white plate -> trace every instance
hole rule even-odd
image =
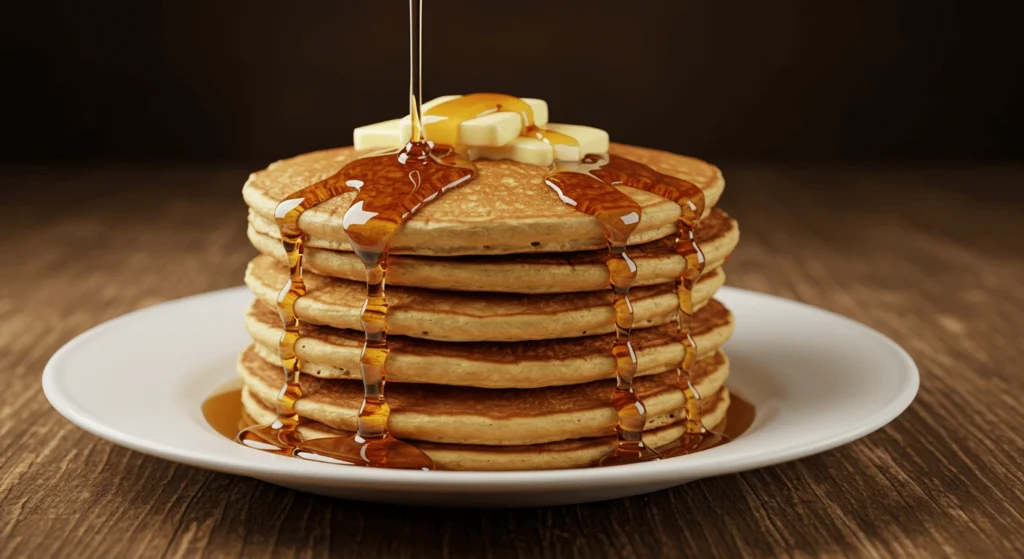
[[[756,406],[756,420],[745,434],[726,445],[684,457],[626,466],[555,471],[499,472],[402,471],[331,465],[271,455],[234,444],[216,433],[204,420],[200,406],[206,397],[235,376],[235,355],[251,341],[240,324],[252,297],[245,288],[235,288],[177,300],[126,315],[94,328],[71,341],[52,357],[43,374],[43,388],[51,404],[70,421],[99,437],[147,454],[203,468],[253,477],[299,490],[359,500],[451,506],[532,506],[590,502],[651,492],[702,478],[772,465],[831,449],[876,431],[900,414],[912,402],[920,383],[914,362],[898,345],[877,332],[841,316],[793,301],[737,289],[723,288],[717,296],[737,315],[737,329],[727,348],[731,363],[730,389]]]

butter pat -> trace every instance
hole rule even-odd
[[[422,120],[426,130],[426,139],[438,143],[454,143],[464,147],[469,159],[507,159],[534,165],[548,166],[557,161],[577,161],[587,154],[608,152],[609,136],[605,131],[592,127],[548,122],[548,107],[544,100],[532,98],[519,98],[532,111],[533,127],[524,130],[524,122],[530,115],[517,112],[480,109],[479,113],[465,113],[476,110],[482,103],[493,102],[493,97],[480,101],[489,94],[479,94],[461,106],[438,107],[443,104],[461,98],[456,95],[441,96],[424,103]],[[386,149],[398,149],[407,144],[411,137],[411,118],[405,117],[359,127],[354,130],[353,141],[357,150]],[[464,119],[456,127],[443,125],[449,119]],[[570,136],[579,146],[566,142],[557,134]],[[558,133],[544,137],[544,131]]]
[[[505,159],[538,166],[550,166],[554,161],[554,150],[547,144],[535,138],[517,137],[504,146],[493,147],[483,146],[472,146],[467,148],[467,157],[472,160],[482,159],[493,160]]]
[[[384,121],[356,128],[353,134],[353,145],[358,150],[385,149],[397,149],[405,146],[411,138],[411,120],[408,115],[402,118]],[[435,105],[461,97],[458,94],[439,97],[421,105],[421,109],[424,113]],[[429,122],[439,120],[435,117],[427,117]]]
[[[515,112],[490,112],[464,120],[460,125],[456,137],[438,137],[432,130],[434,124],[446,121],[447,117],[429,113],[433,108],[443,103],[457,99],[462,96],[451,95],[436,98],[422,105],[422,120],[427,131],[427,139],[439,143],[472,146],[488,146],[492,147],[503,146],[523,134],[523,123],[525,115]],[[548,110],[546,101],[530,98],[519,99],[529,106],[533,114],[533,122],[535,126],[544,126],[548,121]],[[411,135],[411,119],[407,116],[401,119],[402,130],[406,139]]]
[[[389,149],[397,149],[408,143],[410,136],[409,132],[404,133],[399,119],[394,119],[373,124],[362,126],[354,129],[353,136],[353,145],[358,150]]]
[[[553,151],[556,160],[566,161],[581,160],[585,155],[595,153],[607,153],[609,149],[610,138],[608,133],[604,130],[582,125],[550,123],[544,128],[551,131],[558,132],[573,137],[579,144],[578,149],[574,146],[555,145]]]
[[[517,137],[504,146],[495,147],[483,146],[469,146],[467,156],[471,159],[488,159],[492,160],[507,159],[538,166],[550,166],[555,160],[568,161],[579,161],[586,155],[592,153],[606,153],[609,148],[609,136],[606,131],[588,126],[553,123],[549,123],[543,128],[570,136],[578,142],[580,146],[560,145],[551,145],[539,139],[530,137]]]

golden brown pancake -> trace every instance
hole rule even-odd
[[[388,260],[388,285],[402,285],[433,289],[529,293],[563,293],[607,289],[609,284],[607,267],[604,262],[607,252],[602,250],[572,253],[450,257],[445,258],[393,255]],[[683,272],[686,263],[675,251],[674,237],[670,236],[631,248],[628,255],[637,263],[637,277],[633,287],[645,286],[675,281]],[[706,259],[705,273],[720,267],[739,241],[738,223],[717,207],[701,221],[696,231],[697,241]],[[365,268],[355,253],[311,248],[305,251],[304,269],[324,275],[357,281],[365,280]],[[286,265],[287,261],[276,227],[261,232],[251,225],[247,231],[254,248]]]
[[[391,243],[391,253],[439,256],[599,250],[605,247],[604,235],[597,219],[567,206],[543,181],[550,169],[504,160],[500,161],[477,161],[478,176],[474,180],[450,191],[416,213],[395,235]],[[274,212],[278,203],[298,191],[333,174],[361,154],[349,147],[306,154],[272,164],[265,170],[252,174],[243,188],[243,197],[254,213],[253,223],[257,231],[272,232]],[[659,171],[694,183],[705,192],[707,210],[713,207],[725,186],[719,169],[703,161],[656,150],[613,144],[610,151],[649,165]],[[339,250],[351,250],[342,226],[342,218],[355,195],[349,192],[304,212],[299,222],[300,228],[309,235],[308,246]],[[630,244],[641,244],[675,234],[680,210],[677,204],[653,194],[622,186],[622,191],[639,203],[644,215],[630,239]]]
[[[429,455],[439,469],[456,470],[496,471],[558,469],[590,466],[614,449],[616,444],[614,437],[598,437],[528,445],[500,446],[448,444],[419,441],[409,441]],[[730,404],[730,392],[725,386],[703,401],[703,416],[713,431],[720,432]],[[664,446],[680,438],[684,434],[681,422],[646,431],[643,436],[645,444],[653,448]],[[275,415],[273,411],[247,391],[243,389],[243,403],[248,422],[255,424],[264,424],[273,421]],[[307,439],[350,435],[350,432],[332,428],[316,421],[304,420],[298,431]]]
[[[616,381],[608,380],[575,385],[525,389],[491,389],[424,384],[389,383],[387,396],[391,411],[388,424],[391,433],[398,438],[448,443],[500,446],[541,443],[614,434],[617,416],[609,400]],[[304,374],[301,379],[303,397],[296,403],[296,411],[302,416],[341,430],[354,430],[363,395],[363,385],[358,381],[318,379]],[[635,389],[647,408],[647,430],[677,422],[685,399],[675,372],[636,378]],[[263,360],[250,347],[240,355],[238,369],[244,385],[267,406],[275,404],[283,380],[280,368]],[[718,352],[697,361],[689,377],[701,394],[712,394],[722,387],[729,373],[729,363],[724,353]]]
[[[560,469],[591,466],[614,449],[616,444],[614,437],[598,437],[528,445],[505,446],[467,445],[438,443],[419,441],[409,441],[429,455],[439,469],[493,471]],[[703,401],[703,417],[713,431],[720,431],[725,419],[730,402],[730,393],[724,385],[717,393],[707,396]],[[247,423],[266,424],[274,420],[276,414],[261,401],[255,398],[247,390],[243,390],[243,405],[248,416]],[[644,432],[643,440],[647,445],[654,448],[668,444],[683,436],[683,427],[679,422]],[[298,431],[307,439],[349,435],[349,432],[332,428],[316,421],[304,420]]]
[[[547,386],[578,384],[615,377],[615,361],[610,352],[614,339],[614,334],[576,338],[519,342],[473,342],[451,343],[396,336],[389,336],[388,379],[394,382],[413,382],[489,388],[533,388]],[[364,340],[363,332],[319,326],[304,326],[295,350],[303,363],[302,372],[321,378],[360,379],[359,360]],[[676,325],[669,325],[633,331],[632,343],[637,353],[639,377],[675,370],[683,358],[683,346],[675,339]],[[732,334],[734,323],[731,313],[718,300],[713,300],[695,314],[690,328],[701,358],[719,350]],[[259,356],[271,363],[279,365],[278,342],[283,332],[277,312],[261,302],[254,302],[246,316],[246,326],[255,341],[254,349]]]
[[[400,286],[388,287],[388,331],[393,334],[444,341],[515,341],[575,337],[614,332],[613,296],[610,290],[579,293],[526,295],[502,293],[471,293],[431,290]],[[309,323],[356,330],[361,329],[360,314],[365,298],[365,284],[310,273],[305,275],[307,293],[295,303],[295,312],[300,319]],[[679,300],[674,284],[664,284],[633,289],[630,294],[635,316],[634,328],[642,328],[673,322],[677,315]],[[268,256],[258,256],[247,267],[245,282],[260,301],[271,306],[276,305],[277,296],[287,280],[287,269]],[[719,269],[701,277],[694,290],[693,299],[696,310],[706,304],[725,281],[724,271]]]

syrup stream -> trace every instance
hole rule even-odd
[[[399,151],[369,156],[351,162],[335,174],[292,195],[278,205],[275,215],[289,264],[289,279],[278,297],[278,308],[285,331],[278,345],[286,380],[277,400],[277,419],[271,424],[243,429],[237,437],[242,444],[268,451],[316,460],[371,466],[416,469],[433,469],[433,463],[422,451],[393,437],[388,430],[389,406],[386,399],[387,323],[388,304],[386,294],[387,253],[393,234],[414,212],[448,190],[472,179],[476,173],[474,165],[448,147],[421,140],[414,76],[421,75],[413,70],[421,65],[418,32],[422,24],[421,0],[410,0],[410,115],[413,125],[413,141]],[[302,265],[306,237],[298,222],[305,211],[337,196],[355,192],[355,197],[343,219],[343,227],[355,252],[364,264],[366,272],[366,297],[360,318],[365,338],[359,365],[365,391],[354,435],[303,441],[297,430],[300,420],[294,406],[302,395],[300,380],[301,361],[294,352],[302,322],[295,312],[295,304],[306,292]]]

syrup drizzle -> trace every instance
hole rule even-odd
[[[385,395],[388,350],[386,321],[388,308],[385,287],[388,248],[393,234],[413,213],[445,192],[472,179],[476,174],[475,166],[450,147],[422,141],[414,83],[410,83],[410,109],[413,126],[412,140],[400,151],[374,155],[352,161],[335,174],[295,193],[278,205],[275,214],[289,265],[289,278],[278,298],[278,309],[285,330],[278,346],[286,379],[277,399],[277,419],[271,424],[244,429],[237,436],[240,443],[263,450],[317,460],[371,466],[422,469],[433,469],[433,462],[422,451],[393,437],[388,430],[389,407]],[[307,292],[303,277],[303,257],[306,238],[299,225],[300,216],[307,210],[335,197],[353,191],[357,194],[343,218],[343,227],[354,250],[365,266],[367,294],[360,318],[365,337],[360,363],[365,395],[357,419],[357,432],[351,436],[326,438],[303,441],[297,430],[300,420],[294,404],[303,396],[299,381],[302,363],[294,351],[302,322],[295,313],[295,302]],[[416,14],[410,1],[411,50],[414,65],[418,62]]]
[[[690,372],[696,360],[697,349],[690,330],[694,309],[693,289],[704,268],[704,257],[695,240],[694,229],[704,210],[704,192],[690,182],[660,173],[643,164],[615,155],[589,154],[580,162],[559,163],[545,181],[564,202],[580,211],[597,217],[605,233],[609,253],[606,262],[614,296],[616,315],[616,340],[611,351],[616,360],[616,385],[611,399],[618,416],[616,431],[619,440],[616,450],[602,459],[599,466],[642,461],[688,453],[700,448],[709,432],[703,425],[700,394],[690,380]],[[632,379],[637,366],[630,341],[630,328],[634,319],[627,293],[636,275],[626,252],[629,235],[639,221],[640,207],[627,196],[616,190],[615,186],[626,186],[650,192],[673,201],[681,207],[675,250],[685,259],[686,267],[677,282],[679,309],[677,324],[677,338],[684,348],[684,357],[677,370],[679,385],[685,395],[683,444],[667,447],[660,453],[644,447],[642,440],[643,428],[646,422],[646,409],[633,390]],[[626,232],[620,223],[629,220],[636,220]]]
[[[637,266],[627,253],[628,239],[639,223],[642,210],[636,202],[610,184],[592,175],[605,162],[597,156],[589,155],[581,162],[560,162],[553,173],[545,179],[546,184],[555,191],[563,202],[586,214],[596,217],[601,225],[608,249],[605,259],[613,295],[615,315],[615,340],[611,349],[616,365],[616,383],[611,400],[617,414],[616,432],[618,439],[617,449],[601,459],[600,465],[637,462],[660,458],[660,454],[645,445],[642,436],[647,416],[646,408],[635,392],[633,380],[638,367],[637,358],[631,340],[634,312],[629,297],[629,291],[636,279]]]

